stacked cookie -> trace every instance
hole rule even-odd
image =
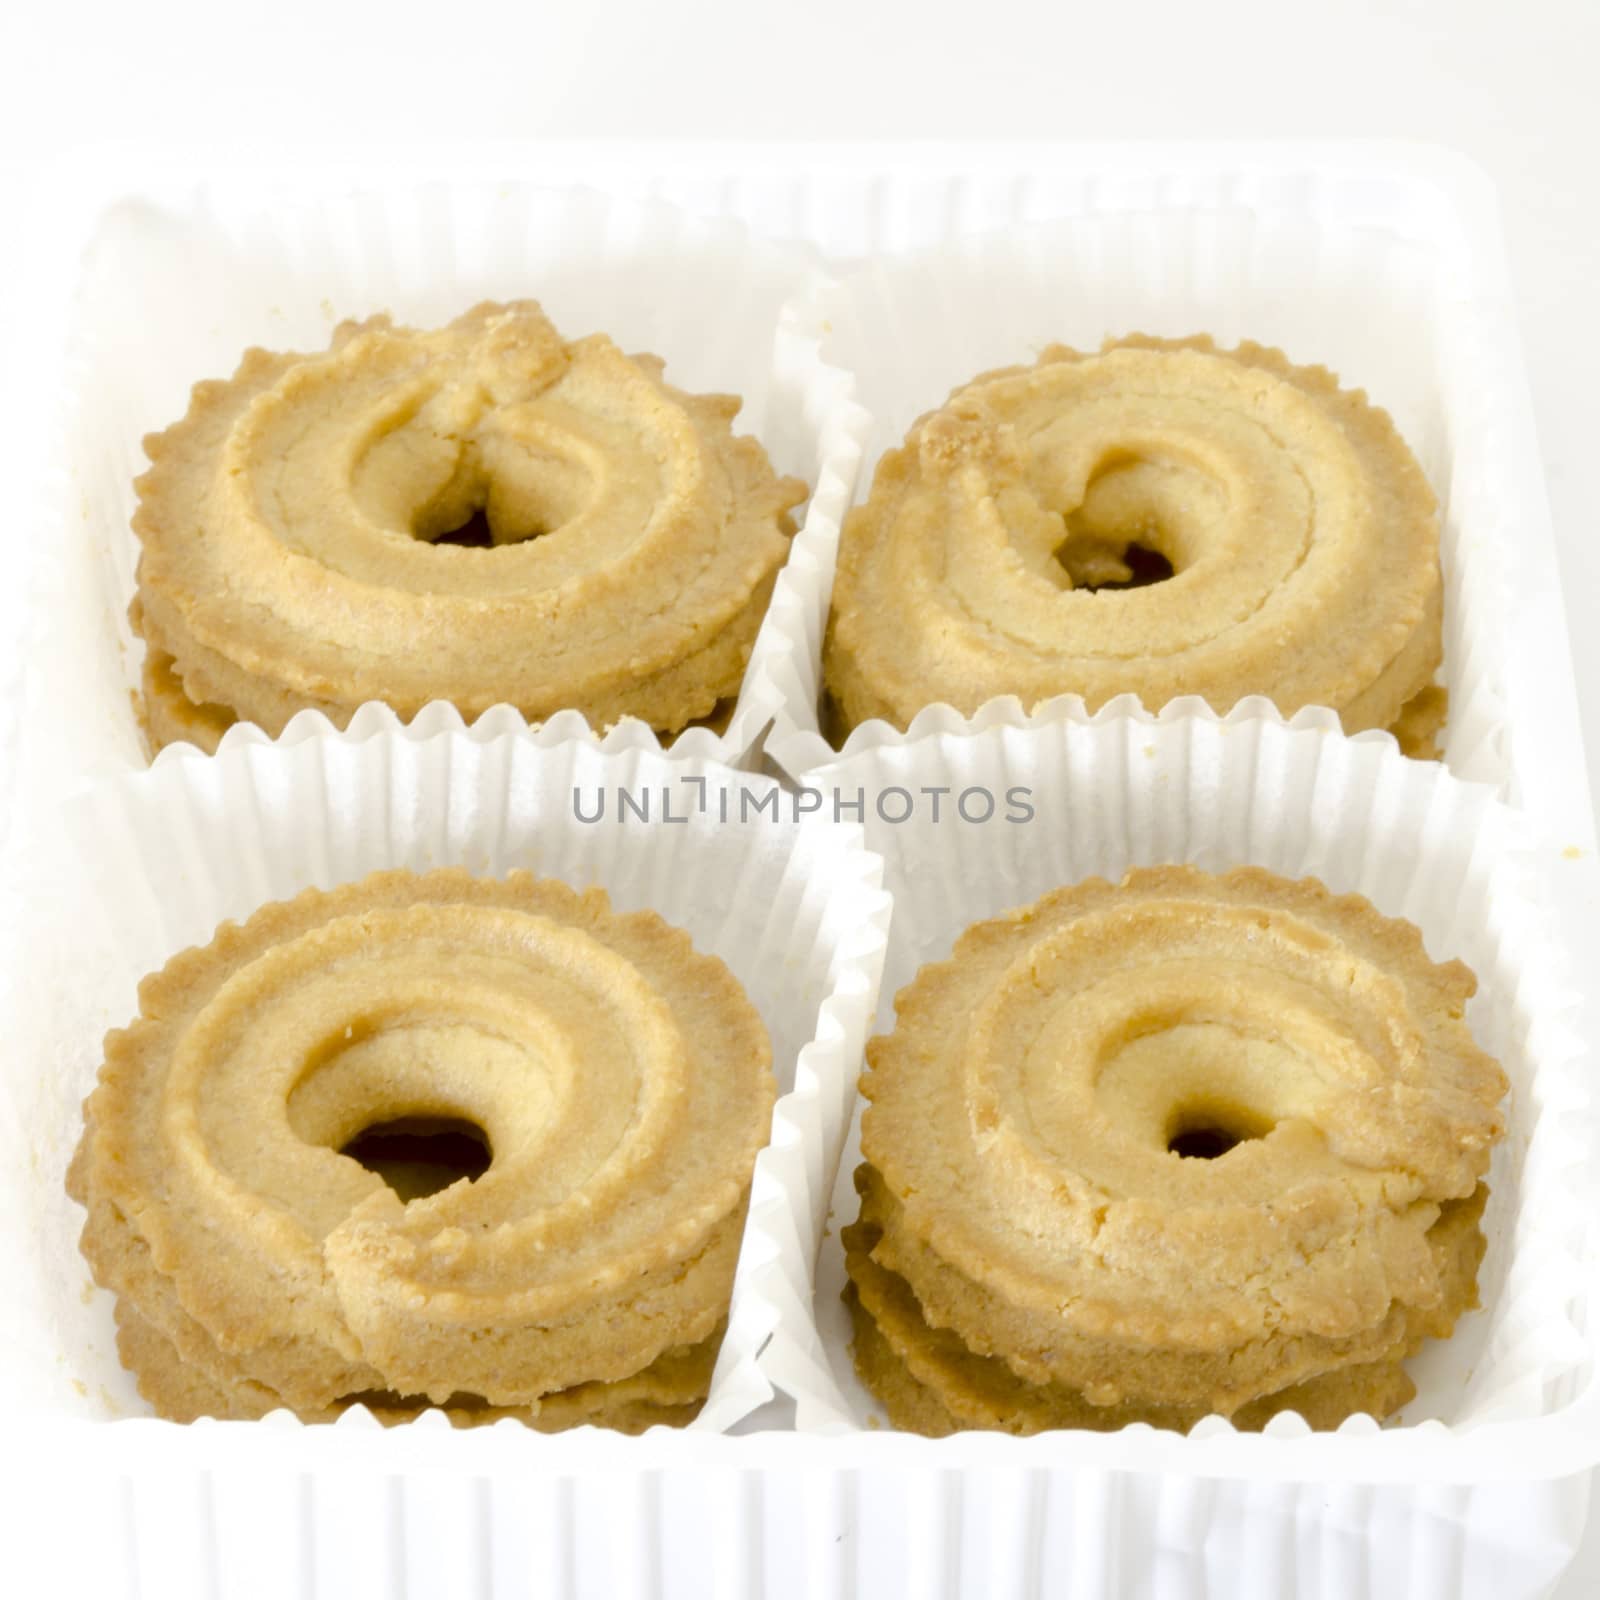
[[[1249,343],[1221,352],[1205,337],[1173,342],[1132,336],[1091,355],[1053,346],[1033,365],[981,374],[914,426],[904,446],[883,455],[867,502],[850,514],[843,531],[824,665],[832,716],[840,733],[874,717],[904,728],[924,705],[946,703],[969,715],[994,696],[1018,695],[1026,707],[1072,692],[1094,709],[1127,692],[1155,710],[1178,696],[1199,695],[1220,713],[1249,695],[1268,695],[1286,715],[1311,705],[1335,708],[1347,732],[1389,728],[1410,755],[1432,755],[1446,700],[1432,680],[1441,662],[1442,589],[1436,502],[1419,466],[1387,415],[1320,368],[1294,366],[1279,352]]]
[[[897,1027],[869,1048],[858,1220],[845,1234],[858,1370],[898,1426],[936,1435],[971,1426],[1026,1433],[1057,1427],[1115,1428],[1137,1420],[1180,1429],[1213,1412],[1251,1427],[1288,1408],[1327,1428],[1357,1411],[1386,1416],[1414,1392],[1401,1363],[1428,1337],[1445,1337],[1476,1298],[1485,1172],[1502,1127],[1503,1071],[1474,1045],[1462,1014],[1475,982],[1464,965],[1431,963],[1413,926],[1381,917],[1367,901],[1250,868],[1215,877],[1185,866],[1134,870],[1119,887],[1094,879],[966,932],[949,961],[926,967],[897,999]]]
[[[534,721],[574,707],[598,728],[634,715],[666,735],[719,714],[735,697],[806,487],[775,474],[759,442],[731,433],[738,397],[686,394],[665,383],[658,357],[626,355],[603,334],[566,342],[534,302],[479,306],[437,332],[402,329],[383,316],[339,327],[327,352],[309,355],[250,350],[231,380],[197,384],[187,416],[145,443],[153,466],[139,481],[134,529],[142,546],[132,618],[147,647],[141,700],[152,745],[186,739],[210,751],[236,719],[277,734],[297,711],[314,708],[342,727],[361,703],[382,700],[408,719],[430,700],[449,700],[469,719],[506,702]]]
[[[256,1417],[285,1406],[309,1420],[329,1418],[359,1400],[390,1421],[433,1403],[465,1422],[514,1414],[544,1429],[591,1422],[630,1429],[691,1418],[706,1394],[728,1304],[755,1157],[767,1135],[774,1090],[766,1031],[734,977],[653,913],[614,915],[604,896],[519,874],[498,882],[451,869],[421,876],[397,871],[270,906],[175,959],[141,986],[141,1018],[110,1037],[68,1186],[89,1212],[82,1245],[98,1282],[116,1292],[120,1351],[148,1400],[166,1417]],[[401,1193],[356,1155],[372,1129],[446,1124],[477,1130],[487,1165],[430,1194]]]

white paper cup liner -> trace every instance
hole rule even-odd
[[[1461,783],[1437,764],[1404,761],[1384,734],[1344,738],[1331,713],[1307,713],[1289,725],[1264,705],[1247,705],[1223,719],[1191,699],[1157,717],[1125,709],[1029,729],[1020,714],[977,733],[951,732],[866,750],[809,775],[825,803],[864,801],[869,845],[883,854],[896,911],[877,1029],[893,1026],[892,996],[927,962],[944,958],[968,925],[1093,875],[1116,880],[1130,865],[1186,861],[1214,871],[1246,862],[1368,896],[1384,913],[1416,922],[1434,959],[1464,958],[1481,982],[1467,1015],[1477,1039],[1503,1062],[1512,1081],[1507,1134],[1493,1159],[1479,1312],[1464,1318],[1450,1341],[1434,1341],[1408,1365],[1420,1391],[1400,1422],[1369,1440],[1374,1453],[1404,1435],[1520,1423],[1560,1430],[1592,1351],[1587,1297],[1594,1230],[1587,1173],[1595,1158],[1595,1131],[1569,968],[1533,896],[1540,866],[1517,820],[1484,786]],[[827,1166],[839,1159],[830,1220],[814,1205],[791,1255],[788,1315],[763,1358],[769,1375],[794,1401],[801,1431],[881,1426],[881,1414],[852,1374],[838,1229],[857,1213],[851,1177],[860,1149],[843,1117],[828,1126]],[[1155,1434],[1169,1469],[1200,1468],[1212,1443],[1227,1435],[1237,1460],[1272,1448],[1210,1418],[1187,1439]],[[967,790],[996,796],[996,819],[977,825],[958,811]],[[1024,791],[1032,820],[1007,823],[1007,794]],[[1275,1418],[1268,1441],[1307,1434],[1301,1419]],[[1102,1436],[1058,1435],[1092,1462]],[[931,790],[943,790],[941,821],[931,821]],[[1374,1430],[1369,1418],[1341,1430],[1354,1438]],[[815,1260],[815,1322],[800,1315],[810,1303]]]
[[[802,399],[818,435],[818,457],[824,464],[807,507],[805,522],[778,577],[763,625],[756,641],[742,691],[751,729],[769,730],[763,747],[777,756],[779,744],[795,756],[783,763],[792,771],[833,754],[816,732],[821,656],[843,520],[860,486],[862,459],[873,419],[854,399],[855,377],[823,362],[810,301],[793,300],[786,306],[776,345],[777,370],[785,387]]]
[[[11,1393],[30,1410],[66,1418],[149,1415],[115,1353],[109,1294],[93,1290],[76,1242],[83,1215],[61,1187],[107,1030],[137,1014],[136,983],[181,948],[208,940],[219,924],[306,889],[356,880],[379,868],[460,865],[496,877],[518,866],[580,886],[600,883],[620,910],[651,907],[733,968],[769,1028],[780,1091],[770,1144],[757,1161],[747,1235],[712,1393],[695,1428],[723,1432],[770,1398],[754,1360],[777,1316],[764,1280],[787,1224],[789,1189],[817,1159],[820,1085],[851,1076],[875,1002],[890,904],[878,884],[882,864],[861,848],[859,830],[754,813],[719,820],[719,792],[776,795],[772,781],[704,762],[670,761],[646,747],[606,753],[550,727],[531,734],[508,712],[463,731],[435,707],[403,730],[368,707],[344,735],[241,736],[214,760],[174,752],[146,773],[94,787],[67,806],[61,835],[39,838],[8,892],[8,911],[27,910],[8,953],[10,1042],[0,1133],[9,1227],[2,1243],[9,1305],[3,1357]],[[647,798],[653,822],[619,813],[618,789]],[[681,824],[660,821],[664,790]],[[348,1412],[336,1429],[371,1423]]]
[[[627,349],[663,355],[668,381],[691,391],[738,392],[746,402],[734,428],[760,438],[777,468],[838,495],[837,435],[828,417],[838,378],[820,367],[812,345],[790,346],[780,372],[774,345],[783,305],[808,287],[815,270],[803,254],[760,240],[732,218],[695,218],[660,201],[626,199],[583,187],[473,183],[394,186],[309,197],[243,182],[116,204],[104,213],[84,260],[75,306],[62,430],[65,454],[38,568],[23,737],[32,788],[137,769],[146,760],[131,701],[144,653],[124,614],[134,591],[133,480],[147,466],[140,441],[183,415],[193,382],[230,374],[247,346],[313,351],[324,347],[337,321],[388,310],[401,322],[432,328],[484,299],[537,298],[568,338],[603,330]],[[671,747],[679,758],[738,760],[754,742],[771,711],[754,713],[742,697],[726,734],[691,728]]]
[[[1507,491],[1500,417],[1484,397],[1494,366],[1478,335],[1458,229],[1421,211],[1383,226],[1343,214],[1334,188],[1307,184],[1292,205],[1216,197],[1204,205],[1143,187],[1137,197],[1085,194],[1081,214],[1041,225],[949,233],[936,247],[880,258],[816,289],[789,317],[793,342],[811,341],[822,361],[849,377],[838,425],[863,442],[856,497],[865,499],[878,458],[954,388],[998,365],[1032,362],[1050,342],[1094,350],[1110,335],[1210,333],[1225,347],[1245,338],[1282,347],[1297,364],[1324,364],[1390,411],[1441,500],[1445,590],[1444,682],[1451,694],[1444,757],[1461,777],[1503,786],[1509,779],[1504,682],[1508,596],[1516,584],[1518,509]],[[767,749],[792,773],[832,757],[818,730],[822,640],[837,546],[808,550],[809,564],[792,572],[788,600],[812,649],[789,660]],[[850,749],[861,749],[881,736],[882,724],[857,729]]]

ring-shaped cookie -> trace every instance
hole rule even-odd
[[[635,1379],[671,1349],[702,1346],[725,1316],[754,1158],[765,1138],[774,1091],[765,1029],[731,973],[652,913],[612,914],[604,896],[517,874],[501,882],[449,869],[422,876],[396,871],[266,908],[171,962],[142,985],[140,1020],[111,1036],[69,1186],[89,1211],[82,1244],[98,1279],[128,1302],[124,1346],[152,1353],[151,1398],[175,1391],[170,1368],[181,1363],[208,1394],[231,1395],[229,1414],[257,1414],[277,1403],[320,1416],[374,1391],[403,1402],[536,1408],[544,1395]],[[345,1151],[367,1128],[419,1119],[459,1120],[481,1130],[491,1158],[481,1176],[408,1201]],[[681,1404],[655,1391],[630,1400]]]
[[[1093,879],[967,931],[950,960],[926,967],[898,998],[896,1029],[870,1046],[862,1136],[863,1256],[908,1284],[929,1327],[950,1330],[973,1356],[997,1358],[1027,1384],[1062,1386],[1095,1406],[1224,1414],[1333,1372],[1397,1361],[1472,1302],[1483,1178],[1502,1125],[1503,1070],[1475,1045],[1462,1015],[1475,980],[1461,963],[1433,964],[1413,926],[1381,917],[1367,901],[1247,867],[1216,877],[1185,866],[1133,870],[1119,886]]]
[[[310,355],[250,351],[231,380],[197,384],[187,417],[145,441],[153,466],[140,478],[134,528],[142,545],[133,620],[150,650],[144,685],[151,741],[182,735],[212,746],[229,718],[253,721],[275,735],[297,710],[321,710],[342,726],[360,703],[382,700],[408,718],[430,700],[449,700],[469,719],[502,702],[537,720],[573,706],[600,727],[632,714],[669,733],[710,715],[737,691],[805,486],[775,475],[759,443],[731,432],[737,397],[685,394],[664,382],[659,358],[626,355],[603,334],[566,342],[533,302],[480,306],[434,333],[396,327],[385,316],[339,327],[327,352]],[[482,546],[452,541],[474,526]]]
[[[1026,706],[1073,692],[1094,708],[1127,691],[1154,709],[1181,695],[1199,695],[1222,712],[1247,695],[1268,695],[1287,715],[1312,704],[1337,709],[1347,731],[1394,728],[1414,753],[1426,753],[1444,713],[1443,693],[1431,684],[1441,660],[1441,586],[1435,496],[1388,416],[1320,368],[1294,367],[1279,352],[1248,343],[1225,353],[1203,338],[1167,342],[1135,336],[1088,355],[1053,346],[1033,365],[981,374],[913,426],[905,444],[882,457],[867,501],[845,523],[824,660],[827,690],[841,730],[878,717],[904,728],[923,706],[942,701],[969,715],[994,696],[1018,695]]]

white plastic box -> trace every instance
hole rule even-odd
[[[768,722],[767,753],[808,782],[834,781],[814,728],[820,644],[839,521],[882,447],[955,381],[1053,337],[1085,343],[1132,327],[1282,340],[1298,359],[1324,360],[1395,411],[1445,502],[1448,565],[1449,819],[1512,870],[1511,943],[1524,926],[1539,968],[1522,1029],[1535,1099],[1587,1161],[1559,1166],[1570,1214],[1536,1250],[1570,1281],[1560,1378],[1535,1398],[1452,1431],[1448,1394],[1425,1423],[1309,1437],[1288,1421],[1255,1438],[1208,1424],[1187,1440],[1149,1432],[929,1441],[856,1427],[814,1402],[832,1306],[808,1301],[818,1231],[850,1102],[853,1041],[824,1017],[810,1113],[786,1125],[741,1268],[741,1297],[773,1332],[755,1365],[777,1395],[730,1425],[626,1440],[590,1431],[545,1440],[513,1427],[454,1434],[436,1417],[401,1430],[105,1421],[48,1313],[5,1336],[12,1397],[43,1348],[60,1350],[60,1381],[24,1408],[12,1434],[46,1488],[24,1529],[113,1593],[206,1594],[782,1595],[1533,1596],[1548,1587],[1577,1546],[1600,1429],[1595,1383],[1594,1133],[1582,1076],[1597,1036],[1574,977],[1596,958],[1594,840],[1550,531],[1492,198],[1473,171],[1428,151],[1353,147],[563,147],[484,154],[471,173],[347,167],[209,174],[209,212],[196,211],[192,178],[128,162],[62,172],[39,224],[68,257],[97,237],[76,320],[79,356],[61,421],[65,469],[44,487],[42,567],[8,881],[33,895],[8,904],[12,1006],[84,997],[86,1021],[110,1001],[76,968],[59,918],[38,916],[61,791],[138,766],[124,695],[135,663],[115,645],[129,572],[125,516],[137,434],[174,416],[196,365],[237,352],[236,319],[314,327],[330,293],[344,315],[417,296],[418,312],[495,286],[554,269],[560,237],[451,234],[464,217],[635,216],[614,283],[654,262],[657,321],[639,332],[708,386],[732,387],[713,358],[740,359],[758,430],[816,489],[726,739],[679,755],[744,763]],[[1067,703],[1024,717],[1001,702],[974,721],[995,739],[1150,739],[1168,778],[1230,725],[1252,741],[1315,740],[1365,754],[1308,713],[1287,730],[1259,703],[1225,720],[1180,705],[1155,723],[1115,707],[1092,722]],[[7,1052],[0,1157],[17,1187],[5,1260],[35,1246],[27,1231],[59,1199],[64,1126],[38,1128],[31,1074],[94,1069],[81,1038],[70,1065]],[[703,306],[687,261],[765,293],[732,345],[693,337]],[[931,759],[870,727],[846,747],[847,764]],[[348,749],[377,738],[420,749],[376,717],[338,741],[307,719],[293,740]],[[1329,814],[1306,825],[1358,879],[1367,855],[1335,848],[1362,831]],[[938,760],[980,759],[966,729],[933,710],[912,731],[955,736]],[[890,932],[891,979],[937,934],[897,923]],[[181,315],[191,315],[194,343],[175,352],[142,334]],[[233,756],[270,778],[275,753],[233,735]],[[181,753],[135,784],[187,788]],[[1194,843],[1168,829],[1134,850],[1172,856]],[[859,970],[846,986],[860,1026],[873,1009]],[[459,744],[468,737],[446,717],[412,731]],[[260,294],[268,280],[297,284],[294,306]],[[1478,845],[1452,841],[1453,859],[1476,871]],[[606,748],[627,761],[639,737],[624,730]],[[74,809],[103,819],[111,790]],[[765,306],[771,345],[750,348]],[[331,238],[303,219],[344,219]]]

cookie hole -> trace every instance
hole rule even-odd
[[[404,1117],[370,1125],[343,1146],[340,1153],[380,1177],[402,1200],[407,1202],[435,1194],[464,1178],[475,1182],[491,1165],[492,1151],[485,1130],[464,1119],[439,1117]]]
[[[430,541],[436,545],[450,545],[466,548],[491,548],[494,543],[493,532],[485,513],[481,508],[473,511],[465,522],[458,527],[438,533]]]
[[[1173,1135],[1168,1144],[1169,1152],[1187,1159],[1212,1160],[1235,1148],[1241,1141],[1237,1136],[1225,1129],[1208,1127],[1198,1127]]]
[[[1074,589],[1093,592],[1135,589],[1155,585],[1174,576],[1173,563],[1159,550],[1135,539],[1122,543],[1094,535],[1072,534],[1054,553],[1054,559],[1070,579]]]
[[[1273,1123],[1241,1112],[1222,1114],[1210,1108],[1179,1114],[1167,1139],[1167,1151],[1182,1158],[1196,1160],[1215,1160],[1227,1154],[1241,1144],[1262,1138],[1272,1131]]]
[[[521,545],[559,532],[588,512],[602,488],[585,462],[496,440],[462,448],[451,463],[450,475],[441,483],[434,479],[425,496],[393,490],[394,504],[407,507],[406,525],[413,538],[432,545],[469,549],[495,549]]]
[[[1174,517],[1193,518],[1208,501],[1214,487],[1193,471],[1134,449],[1115,448],[1104,452],[1086,479],[1079,502],[1058,508],[1065,536],[1053,552],[1055,561],[1075,589],[1116,591],[1147,587],[1172,579],[1183,559],[1183,540],[1175,537]]]
[[[425,534],[419,532],[417,536],[437,546],[451,546],[460,548],[487,549],[524,542],[540,536],[550,530],[541,526],[518,527],[509,531],[502,529],[497,537],[495,528],[485,510],[481,507],[473,510],[460,525],[437,533]]]

